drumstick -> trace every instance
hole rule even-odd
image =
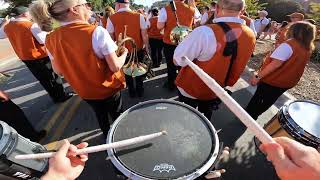
[[[163,135],[166,135],[167,133],[166,131],[162,131],[157,133],[141,136],[137,137],[116,142],[115,142],[108,144],[99,145],[77,150],[76,155],[86,154],[104,151],[109,149],[118,148],[124,147],[140,143],[159,137]],[[39,159],[50,158],[54,156],[55,154],[55,152],[49,152],[47,153],[30,154],[22,155],[17,155],[16,154],[15,159],[23,160],[32,159]]]
[[[261,127],[259,125],[238,103],[219,85],[216,81],[186,57],[185,56],[181,58],[187,63],[187,64],[210,89],[223,101],[226,105],[242,122],[242,123],[246,125],[248,129],[252,131],[257,138],[263,143],[273,143],[275,142],[269,134]]]

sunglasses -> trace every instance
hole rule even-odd
[[[74,6],[75,7],[84,6],[88,8],[91,8],[92,6],[90,2],[88,2]]]

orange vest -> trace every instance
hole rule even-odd
[[[282,66],[267,76],[260,80],[263,82],[276,87],[285,88],[291,88],[295,86],[299,81],[303,74],[306,64],[309,62],[311,54],[309,50],[304,49],[296,40],[292,39],[286,41],[291,47],[293,51],[292,55],[288,60],[284,62]],[[268,55],[265,60],[261,69],[263,69],[273,60]]]
[[[252,21],[249,17],[242,15],[239,17],[245,21],[247,26],[250,27]]]
[[[226,36],[223,30],[218,24],[212,24],[207,26],[209,26],[215,34],[217,42],[217,48],[215,53],[212,58],[208,61],[203,62],[203,61],[194,60],[194,63],[204,70],[210,76],[216,80],[221,86],[225,86],[225,81],[229,67],[230,63],[231,56],[227,57],[223,56],[223,52],[226,45]],[[238,47],[237,56],[231,69],[230,75],[226,85],[229,86],[233,86],[237,82],[253,52],[255,45],[255,36],[251,29],[244,25],[237,23],[226,23],[233,29],[241,29],[239,30],[235,31],[239,33],[238,38]],[[206,85],[194,72],[190,67],[186,66],[180,70],[176,80],[176,85],[181,88],[187,93],[193,97],[200,100],[211,100],[216,98],[216,96]]]
[[[194,15],[195,9],[192,7],[184,3],[179,0],[175,0],[175,2],[177,10],[176,12],[179,20],[180,25],[186,26],[192,28],[192,27],[194,20]],[[167,15],[167,19],[164,30],[164,37],[163,39],[164,43],[169,44],[173,44],[170,40],[170,34],[172,29],[177,26],[177,24],[176,19],[174,13],[171,8],[169,4],[165,7]]]
[[[105,59],[99,59],[94,52],[92,45],[92,35],[96,27],[95,25],[91,25],[84,23],[73,23],[59,28],[47,35],[46,42],[46,46],[53,57],[58,69],[60,70],[64,77],[79,96],[84,99],[104,99],[109,97],[124,88],[124,75],[120,71],[115,73],[110,70]]]
[[[101,19],[102,25],[105,29],[107,26],[107,21],[106,17],[102,17]]]
[[[118,12],[109,17],[114,27],[115,33],[115,38],[117,39],[119,34],[121,33],[123,34],[125,29],[125,25],[127,25],[127,36],[128,36],[134,39],[137,46],[138,50],[143,48],[143,42],[140,25],[140,14],[132,11],[126,11],[122,12]],[[128,42],[127,44],[126,42],[126,47],[131,53],[131,47]]]
[[[29,21],[12,21],[4,27],[4,30],[15,52],[19,58],[19,59],[24,60],[34,60],[43,58],[48,56],[45,49],[44,45],[41,45],[34,37],[31,31],[31,26],[32,28],[33,23]]]
[[[288,30],[288,27],[284,27],[286,28],[281,28],[277,34],[276,37],[276,41],[275,46],[277,47],[281,44],[286,41],[286,34]]]
[[[163,37],[163,36],[160,32],[162,31],[158,29],[157,26],[158,17],[153,17],[149,19],[150,25],[149,30],[148,28],[148,32],[149,38],[158,39],[162,39]]]

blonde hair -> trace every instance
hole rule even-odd
[[[299,22],[294,23],[291,25],[290,26],[287,34],[287,38],[289,39],[291,38],[297,40],[306,50],[313,51],[315,48],[314,42],[316,37],[316,27],[310,23],[308,22],[299,21]]]
[[[108,17],[109,17],[114,14],[115,14],[115,13],[114,9],[110,6],[106,6],[108,7],[105,7],[105,18],[108,19]]]
[[[75,0],[50,0],[52,1],[46,0],[38,0],[36,1],[35,1],[30,5],[29,10],[33,20],[39,25],[42,30],[47,31],[51,31],[52,29],[52,19],[54,19],[61,22],[62,21],[66,21],[69,12],[68,8],[72,7],[75,3]]]

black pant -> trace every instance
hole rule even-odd
[[[134,78],[131,76],[125,75],[126,82],[129,92],[130,95],[135,95],[133,94],[138,93],[138,95],[142,95],[144,90],[143,85],[143,81],[145,77],[143,74],[143,76],[139,76]],[[144,57],[144,53],[146,53],[142,50],[139,50],[137,53],[138,58],[139,62],[143,62],[142,61]],[[134,85],[134,81],[136,82],[135,87]],[[127,61],[129,60],[128,58]]]
[[[116,120],[123,111],[123,107],[121,93],[119,92],[112,96],[105,99],[97,100],[83,100],[85,101],[89,104],[94,111],[96,115],[100,127],[106,139],[108,132],[110,128],[110,122],[112,122]]]
[[[153,62],[153,67],[159,67],[161,63],[162,59],[163,42],[162,39],[157,39],[149,38],[149,42],[151,50],[151,58]]]
[[[206,101],[194,99],[189,98],[184,96],[179,92],[179,101],[189,105],[194,108],[197,108],[198,106],[198,111],[204,114],[207,119],[210,120],[214,109],[215,111],[217,108],[217,103],[219,100],[220,99],[215,99]]]
[[[38,80],[43,87],[48,93],[51,98],[56,102],[65,97],[66,94],[64,90],[62,79],[53,71],[51,63],[49,57],[44,57],[46,58],[39,59],[37,60],[23,61],[37,80]]]
[[[18,106],[10,100],[5,102],[0,101],[0,120],[5,122],[10,126],[16,130],[19,134],[33,141],[38,141],[37,132],[27,118],[22,110],[21,110],[19,106]]]
[[[177,46],[164,43],[164,53],[167,65],[168,81],[169,88],[170,86],[175,86],[175,83],[174,83],[177,76],[177,66],[174,65],[173,58],[174,52]]]
[[[257,87],[257,89],[254,95],[251,99],[247,107],[246,106],[246,111],[250,114],[253,119],[256,119],[263,113],[271,107],[284,92],[288,90],[289,89],[276,87],[267,84],[265,83],[260,83]]]

